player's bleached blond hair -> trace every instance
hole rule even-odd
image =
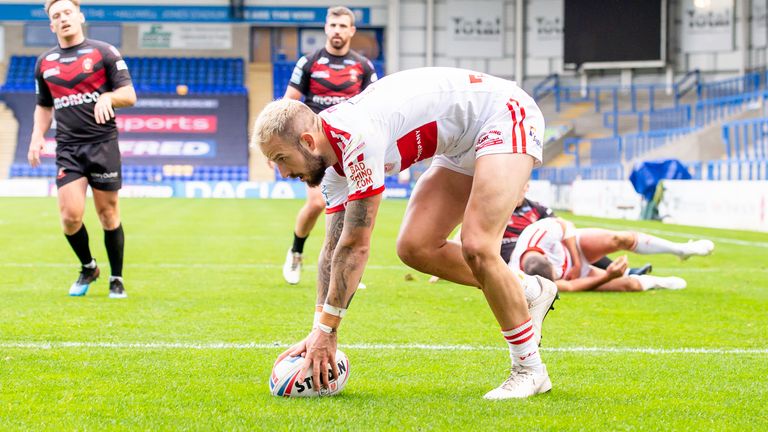
[[[45,11],[47,16],[49,13],[50,8],[56,3],[60,1],[65,1],[63,0],[46,0],[44,6]],[[78,0],[68,0],[78,9],[80,9],[80,1]]]
[[[258,149],[266,143],[277,137],[289,143],[295,143],[300,146],[299,140],[302,133],[315,131],[320,129],[321,125],[319,118],[310,108],[300,101],[291,99],[279,99],[268,104],[258,116],[255,122],[251,142],[251,148]]]
[[[344,6],[337,6],[328,8],[326,18],[326,22],[329,18],[334,17],[345,16],[349,16],[351,21],[351,26],[355,27],[355,16],[353,12],[348,8]]]

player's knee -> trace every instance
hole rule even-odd
[[[113,208],[108,208],[104,209],[100,209],[98,212],[98,216],[101,224],[103,228],[109,230],[117,228],[119,224],[119,216],[117,210]]]
[[[611,239],[611,243],[612,249],[619,250],[631,250],[634,245],[635,241],[635,236],[632,232],[628,232],[616,232],[612,235]]]
[[[396,251],[399,258],[407,265],[414,267],[419,265],[423,259],[425,252],[423,246],[419,247],[419,242],[414,241],[413,237],[405,236],[399,236],[396,245]]]
[[[473,271],[481,270],[485,267],[485,263],[490,259],[498,257],[498,251],[493,252],[493,248],[484,242],[468,237],[462,236],[462,255],[467,263]]]
[[[64,231],[68,233],[77,231],[82,224],[82,215],[78,214],[75,212],[62,211],[61,216],[61,223],[64,229]]]

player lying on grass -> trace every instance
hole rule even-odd
[[[537,275],[556,281],[559,290],[566,291],[642,291],[655,288],[682,289],[687,285],[683,279],[676,277],[657,277],[649,275],[627,275],[627,256],[620,257],[604,270],[590,265],[601,257],[619,251],[630,251],[640,254],[673,254],[685,259],[693,255],[702,256],[709,255],[715,247],[710,240],[700,240],[683,243],[677,243],[635,231],[613,231],[595,228],[576,229],[571,222],[558,218],[548,218],[537,221],[524,229],[511,256],[509,266],[514,269],[519,269],[530,275]]]
[[[515,209],[509,219],[503,235],[500,253],[505,262],[509,263],[513,251],[520,235],[525,228],[538,220],[550,217],[555,217],[554,211],[550,208],[535,201],[530,200],[524,197]],[[638,268],[629,268],[629,274],[640,275],[650,273],[652,269],[651,264],[647,264]],[[612,260],[606,256],[604,256],[591,264],[596,267],[602,269],[607,269]],[[432,283],[439,281],[438,276],[432,276],[429,281]],[[460,241],[460,231],[454,236],[453,240]],[[524,189],[527,194],[529,188],[529,182]]]
[[[544,119],[533,99],[512,82],[471,71],[449,68],[421,68],[395,73],[374,83],[356,97],[316,114],[299,101],[281,100],[268,104],[255,121],[253,144],[278,166],[281,175],[300,179],[310,185],[321,184],[326,203],[326,237],[318,266],[318,303],[323,304],[322,312],[317,314],[316,325],[308,337],[280,355],[279,360],[289,355],[305,355],[315,382],[327,388],[328,376],[319,372],[331,368],[337,377],[334,357],[337,347],[337,332],[366,266],[373,227],[382,197],[385,176],[398,173],[421,160],[434,157],[431,167],[418,181],[410,198],[398,240],[397,251],[401,259],[414,269],[439,276],[453,282],[480,287],[500,327],[514,363],[510,375],[502,385],[484,395],[489,399],[521,398],[551,390],[551,382],[539,352],[535,331],[557,295],[553,284],[539,290],[537,299],[527,302],[522,285],[498,254],[506,220],[520,200],[534,164],[541,162]],[[449,241],[448,236],[463,219],[463,244]]]

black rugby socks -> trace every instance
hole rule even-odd
[[[64,234],[67,240],[83,266],[90,264],[93,260],[89,246],[89,237],[84,223],[77,232],[71,235]]]

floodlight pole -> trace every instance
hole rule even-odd
[[[515,5],[515,80],[521,87],[523,85],[524,73],[524,17],[525,11],[524,0],[516,0]]]
[[[386,34],[386,73],[389,74],[399,71],[400,49],[400,41],[399,37],[400,31],[400,0],[388,0],[388,7],[387,12],[388,16]]]
[[[434,5],[434,0],[426,0],[426,33],[425,42],[426,66],[430,67],[434,66],[434,36],[435,32]]]

